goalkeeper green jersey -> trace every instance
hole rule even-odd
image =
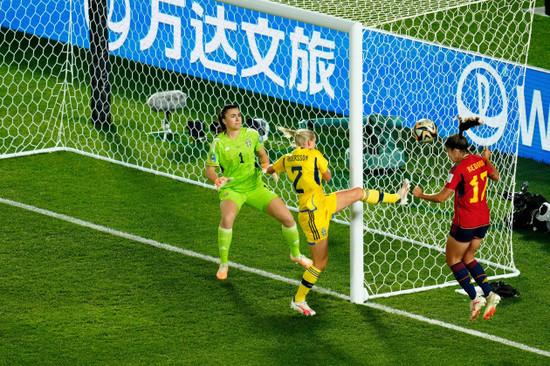
[[[209,156],[206,165],[209,166],[220,167],[224,176],[233,179],[222,188],[220,192],[229,189],[241,192],[247,192],[263,186],[262,175],[262,171],[257,162],[256,152],[260,150],[263,146],[257,131],[243,126],[237,139],[233,140],[228,138],[224,132],[217,136],[213,141],[210,147]]]

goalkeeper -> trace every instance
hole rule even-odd
[[[359,188],[344,190],[325,195],[323,190],[321,178],[327,182],[331,180],[331,173],[328,167],[328,161],[319,150],[315,149],[316,137],[312,131],[305,129],[295,131],[279,127],[286,137],[294,137],[296,149],[280,158],[272,165],[267,168],[267,173],[274,174],[285,171],[292,182],[299,199],[299,209],[298,220],[308,240],[313,260],[312,265],[305,271],[298,290],[291,302],[291,308],[307,316],[312,316],[317,313],[309,307],[305,300],[306,296],[317,280],[321,272],[326,266],[328,258],[328,232],[330,220],[334,214],[354,203],[360,201],[373,204],[378,203],[398,203],[403,205],[407,204],[407,195],[409,188],[409,182],[405,180],[401,189],[395,194],[384,193],[374,190]]]
[[[281,199],[274,193],[265,187],[262,177],[262,171],[256,162],[258,158],[264,169],[269,165],[269,158],[257,131],[242,126],[242,116],[237,105],[225,105],[221,111],[218,117],[223,132],[214,138],[210,148],[209,155],[206,165],[206,178],[216,185],[219,191],[221,219],[218,231],[218,244],[220,256],[220,264],[217,274],[218,279],[223,280],[227,278],[229,263],[228,256],[232,238],[232,229],[234,221],[241,207],[245,203],[266,213],[280,221],[282,225],[282,231],[290,250],[290,258],[293,262],[298,263],[308,269],[312,261],[300,253],[299,244],[299,235],[294,217]],[[222,176],[218,176],[217,167],[221,169]]]

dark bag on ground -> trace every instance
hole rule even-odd
[[[506,284],[502,281],[497,281],[495,282],[491,282],[490,284],[492,291],[499,295],[499,296],[503,298],[507,298],[516,297],[520,295],[519,291],[511,286],[511,285]]]

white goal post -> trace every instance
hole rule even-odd
[[[458,131],[454,117],[481,116],[486,125],[467,134],[474,153],[489,145],[502,180],[489,186],[487,193],[493,225],[478,254],[491,280],[520,274],[514,263],[511,223],[512,203],[503,197],[514,189],[519,133],[518,89],[523,85],[534,1],[464,1],[442,0],[434,2],[327,0],[106,0],[110,70],[103,85],[109,93],[109,123],[99,126],[91,120],[93,55],[90,50],[89,1],[43,0],[36,2],[13,0],[0,11],[0,84],[6,92],[0,103],[0,159],[52,151],[70,151],[210,188],[203,173],[209,142],[217,132],[216,115],[224,104],[238,103],[249,127],[267,123],[265,145],[272,161],[292,149],[287,139],[275,131],[277,125],[293,128],[307,127],[315,130],[320,148],[331,164],[334,179],[325,186],[326,192],[360,186],[394,193],[405,178],[431,192],[442,188],[451,165],[441,146],[446,137]],[[444,261],[444,245],[453,209],[451,201],[439,206],[414,200],[407,207],[356,204],[336,215],[335,221],[350,225],[350,300],[356,304],[373,298],[457,285]],[[411,135],[411,126],[422,117],[434,120],[441,135],[432,143],[418,144]],[[292,209],[298,204],[290,181],[283,179],[278,183],[267,182]]]
[[[349,143],[350,149],[349,160],[350,174],[349,187],[363,187],[363,140],[362,136],[363,118],[363,102],[362,97],[363,93],[362,70],[363,66],[362,53],[362,46],[363,42],[362,27],[360,23],[323,14],[262,0],[218,0],[221,2],[242,7],[260,12],[274,15],[284,18],[300,21],[307,20],[308,23],[321,27],[332,29],[349,34]],[[350,207],[349,223],[350,227],[350,300],[355,303],[365,302],[366,296],[364,284],[363,207],[363,203],[356,203]]]

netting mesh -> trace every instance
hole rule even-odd
[[[513,191],[516,160],[516,147],[519,136],[517,124],[508,122],[517,118],[517,99],[491,97],[489,90],[499,90],[503,83],[509,89],[522,83],[523,73],[509,74],[506,79],[499,78],[497,70],[504,70],[507,66],[500,62],[458,52],[454,49],[416,41],[406,37],[397,37],[393,34],[369,30],[365,30],[365,45],[384,45],[384,52],[377,51],[376,46],[368,46],[365,51],[364,62],[370,66],[365,69],[365,110],[395,117],[396,127],[380,133],[392,137],[394,148],[385,143],[378,145],[379,153],[399,153],[398,165],[415,186],[420,186],[428,193],[436,193],[444,186],[452,164],[445,154],[442,144],[445,137],[458,132],[457,116],[482,115],[486,125],[467,133],[472,145],[471,152],[481,154],[482,146],[491,145],[492,157],[502,177],[499,182],[490,182],[487,195],[492,214],[492,227],[478,253],[488,274],[492,276],[505,275],[514,269],[509,218],[511,203],[503,199],[503,192]],[[365,238],[365,250],[366,284],[374,294],[407,290],[419,286],[435,286],[442,283],[454,283],[454,279],[446,267],[444,252],[446,238],[453,213],[453,204],[451,199],[441,205],[416,201],[401,213],[379,206],[368,207],[365,223],[368,228]],[[410,132],[413,122],[421,118],[431,119],[437,123],[440,137],[432,143],[421,144],[412,139]],[[365,175],[369,186],[391,189],[386,183],[389,179],[383,176]],[[491,100],[479,99],[479,92]],[[365,141],[365,146],[372,146],[372,141]],[[458,85],[450,80],[459,80]]]
[[[413,1],[378,1],[356,0],[270,0],[270,1],[356,21],[367,27],[387,30],[397,34],[409,36],[440,44],[520,63],[526,63],[529,45],[534,4],[533,0],[497,1],[486,0],[476,1]]]
[[[448,9],[456,7],[462,7],[466,4],[479,3],[480,1],[471,2],[465,1],[379,1],[353,0],[330,0],[326,1],[320,0],[269,0],[271,1],[317,12],[336,16],[345,19],[353,20],[361,23],[366,26],[377,26],[381,24],[394,22],[400,19],[416,17],[422,14],[438,12],[444,9]]]
[[[266,120],[265,145],[272,161],[293,149],[288,141],[274,127],[309,128],[316,131],[319,149],[327,156],[334,177],[325,187],[326,193],[349,188],[349,34],[213,1],[141,0],[108,1],[111,125],[97,126],[91,119],[91,71],[94,67],[90,50],[88,2],[49,0],[30,2],[18,0],[3,4],[0,14],[0,84],[3,90],[0,105],[0,154],[4,157],[63,148],[210,187],[203,174],[209,144],[217,132],[216,115],[225,104],[238,104],[248,125],[260,128]],[[441,147],[442,138],[458,131],[454,116],[482,115],[486,125],[468,136],[478,154],[482,145],[492,145],[494,164],[500,169],[502,181],[491,184],[487,193],[494,223],[479,253],[490,277],[515,273],[509,220],[510,203],[501,199],[502,193],[513,189],[517,150],[517,99],[488,98],[489,92],[522,84],[523,72],[504,60],[525,64],[531,24],[532,1],[433,2],[279,1],[283,3],[363,23],[364,179],[366,187],[395,193],[404,177],[428,191],[441,189],[451,166]],[[407,207],[365,205],[364,240],[365,286],[373,297],[453,283],[442,254],[453,207],[451,201],[439,206],[415,202]],[[153,110],[147,102],[156,92],[175,91],[185,94],[185,106],[167,111]],[[412,138],[411,127],[421,117],[436,121],[441,137],[429,144],[419,144]],[[278,183],[266,178],[266,182],[290,207],[298,207],[292,183],[285,178]],[[349,223],[349,210],[343,210],[335,219]],[[487,94],[479,99],[480,90]]]

